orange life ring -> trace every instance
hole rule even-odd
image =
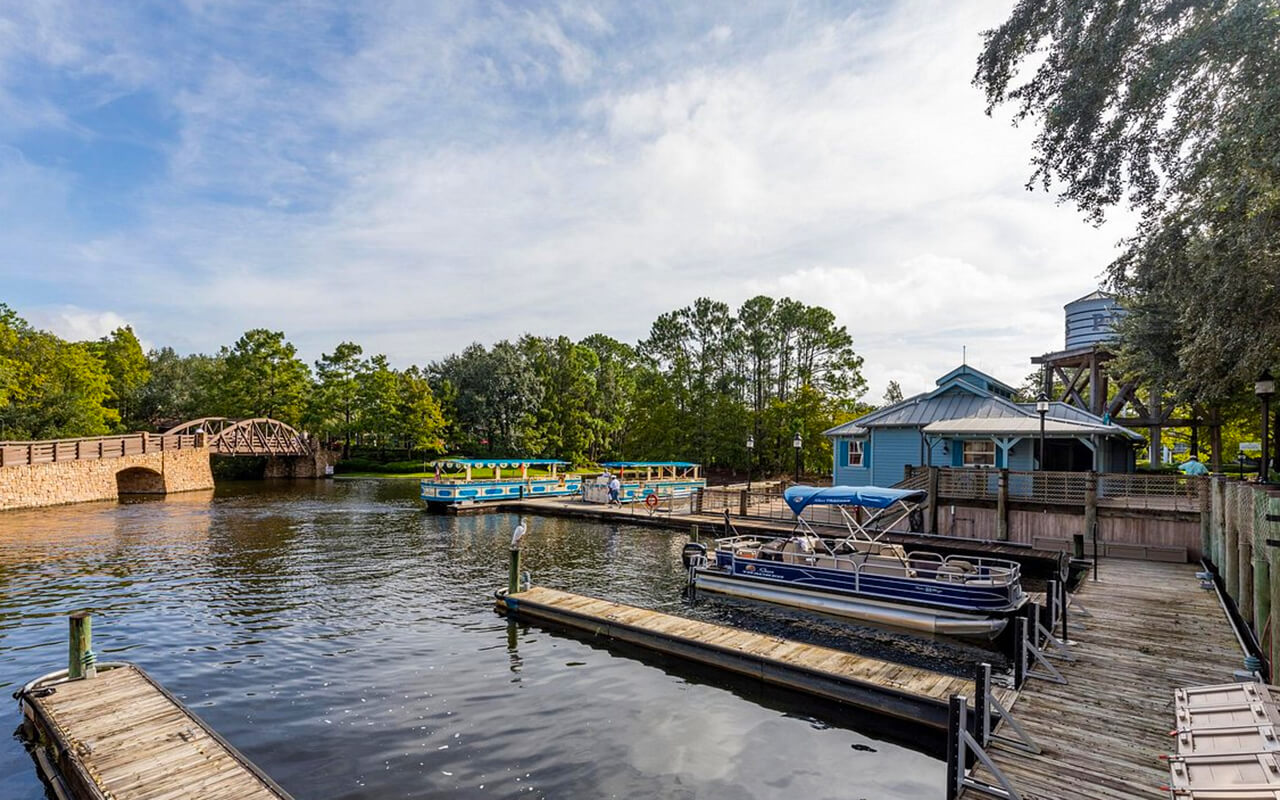
[[[651,493],[646,496],[645,501],[644,501],[647,507],[652,508],[657,507],[659,500],[656,493]]]

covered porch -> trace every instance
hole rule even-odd
[[[1133,443],[1143,441],[1141,436],[1120,426],[1056,419],[1045,419],[1042,454],[1040,419],[1027,417],[973,417],[933,422],[923,428],[927,453],[942,452],[945,463],[927,466],[1004,468],[1016,470],[1070,472],[1131,472],[1134,467]]]

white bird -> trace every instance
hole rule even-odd
[[[511,543],[511,549],[518,549],[521,539],[527,534],[527,524],[525,519],[521,518],[520,522],[516,528],[513,531]]]

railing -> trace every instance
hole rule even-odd
[[[167,435],[143,433],[116,436],[36,441],[12,441],[0,442],[0,467],[21,466],[68,461],[109,459],[164,450],[189,449],[204,446],[203,435]]]
[[[1121,504],[1128,508],[1182,511],[1201,511],[1207,498],[1208,478],[1203,476],[1144,474],[1101,473],[1098,477],[1098,502],[1103,505]]]

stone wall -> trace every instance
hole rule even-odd
[[[199,447],[155,451],[115,458],[62,461],[0,468],[0,510],[46,506],[89,501],[118,499],[120,492],[167,493],[214,488],[207,449]]]
[[[322,478],[332,473],[325,469],[336,464],[340,455],[337,451],[318,449],[310,456],[291,456],[269,457],[267,459],[264,478]]]

